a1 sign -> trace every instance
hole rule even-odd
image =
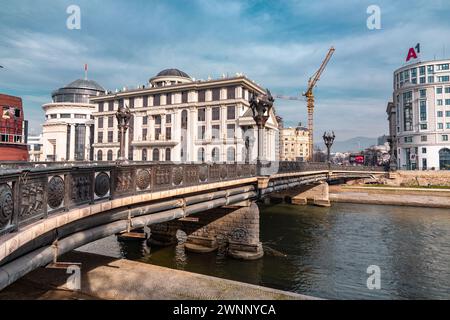
[[[409,48],[408,54],[406,58],[406,62],[410,61],[412,59],[417,59],[420,52],[420,43],[418,43],[415,47]]]

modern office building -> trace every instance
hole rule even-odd
[[[42,106],[45,112],[45,120],[43,127],[42,147],[43,157],[45,161],[76,161],[93,160],[93,150],[91,147],[93,143],[94,129],[94,122],[91,114],[95,111],[96,106],[89,101],[90,97],[105,93],[105,89],[93,80],[79,79],[52,93],[52,102]]]
[[[280,135],[280,160],[289,161],[307,161],[309,154],[309,130],[305,127],[301,126],[301,122],[297,127],[293,128],[293,127],[282,128]]]
[[[397,168],[409,170],[418,169],[450,170],[450,164],[450,60],[435,60],[426,62],[420,62],[402,67],[394,71],[394,82],[393,105],[388,105],[387,111],[390,122],[390,126],[395,127],[395,137],[391,131],[391,136],[396,139],[397,157]]]
[[[94,149],[94,160],[116,160],[119,153],[119,133],[115,114],[119,107],[129,106],[132,116],[126,136],[125,157],[131,160],[197,162],[254,161],[257,155],[257,131],[251,108],[249,108],[249,98],[252,93],[265,93],[264,89],[241,74],[214,80],[194,80],[184,72],[177,69],[165,69],[150,79],[148,85],[135,89],[106,94],[90,98],[91,103],[96,104],[96,112],[93,113],[96,130]],[[264,159],[277,160],[278,126],[273,108],[269,115],[265,130]]]

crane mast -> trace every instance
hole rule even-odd
[[[334,47],[331,47],[328,52],[320,67],[308,81],[308,87],[306,91],[302,95],[306,97],[307,101],[308,124],[309,140],[309,149],[308,160],[311,161],[313,160],[313,123],[314,101],[314,97],[313,90],[316,84],[324,70],[335,50]]]

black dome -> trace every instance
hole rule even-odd
[[[70,83],[64,87],[54,91],[52,94],[53,102],[64,102],[85,103],[89,103],[89,97],[98,95],[105,92],[105,89],[96,82],[92,80],[79,79]]]
[[[188,74],[178,69],[167,69],[163,70],[157,74],[157,77],[164,76],[175,76],[179,77],[190,78]]]

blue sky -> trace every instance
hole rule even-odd
[[[403,65],[408,48],[420,41],[423,60],[442,58],[445,50],[450,58],[450,2],[446,0],[409,1],[347,0],[310,1],[298,0],[260,1],[215,0],[115,1],[0,0],[0,62],[5,68],[0,70],[0,92],[22,96],[32,132],[40,132],[44,114],[41,105],[50,101],[52,91],[78,78],[83,78],[83,63],[89,63],[89,78],[93,79],[109,90],[126,86],[133,87],[147,82],[150,77],[165,68],[179,68],[197,79],[218,78],[223,74],[241,72],[275,93],[295,96],[304,91],[308,78],[319,66],[329,47],[333,45],[336,51],[316,89],[315,129],[316,135],[333,128],[339,140],[360,136],[375,137],[387,132],[385,107],[392,94],[392,71]],[[288,101],[277,99],[276,104],[277,112],[291,125],[300,121],[306,124],[306,101]],[[81,8],[81,30],[66,29],[66,8],[73,3]],[[370,30],[366,28],[367,6],[377,4],[381,10],[381,30]]]

